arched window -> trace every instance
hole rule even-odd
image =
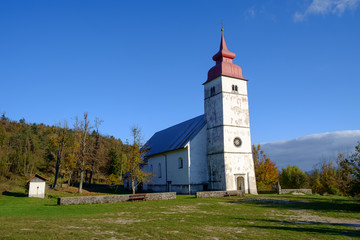
[[[158,177],[161,178],[162,176],[161,167],[161,163],[159,163],[158,168]]]
[[[183,159],[180,157],[178,160],[178,167],[179,169],[183,168]]]
[[[150,165],[150,172],[153,173],[153,165]]]
[[[238,86],[236,85],[232,85],[232,91],[237,93],[238,91]]]

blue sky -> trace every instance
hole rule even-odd
[[[67,119],[71,124],[71,118],[88,112],[91,119],[99,118],[104,120],[100,132],[126,140],[129,136],[129,128],[136,123],[142,128],[145,141],[158,131],[203,113],[203,83],[206,79],[208,70],[215,64],[211,58],[218,50],[220,39],[220,23],[223,21],[228,48],[237,54],[234,62],[242,67],[244,77],[249,79],[248,85],[252,139],[253,143],[283,140],[316,133],[359,129],[360,112],[359,108],[360,32],[360,0],[320,0],[252,1],[0,1],[0,110],[13,120],[24,118],[28,122],[52,125]]]

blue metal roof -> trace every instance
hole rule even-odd
[[[163,130],[156,133],[151,137],[144,146],[150,150],[146,153],[146,157],[178,149],[184,148],[187,143],[199,132],[206,123],[204,115],[202,115],[183,122]]]

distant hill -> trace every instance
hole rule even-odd
[[[340,131],[309,135],[289,140],[266,143],[261,144],[263,150],[276,164],[279,168],[289,165],[296,165],[303,170],[306,171],[312,170],[315,165],[324,160],[336,160],[339,153],[343,153],[345,154],[354,151],[355,147],[360,140],[360,130],[350,130],[346,131]]]

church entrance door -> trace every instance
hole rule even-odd
[[[237,178],[237,190],[239,190],[245,192],[245,184],[244,177],[240,176],[238,177]]]

